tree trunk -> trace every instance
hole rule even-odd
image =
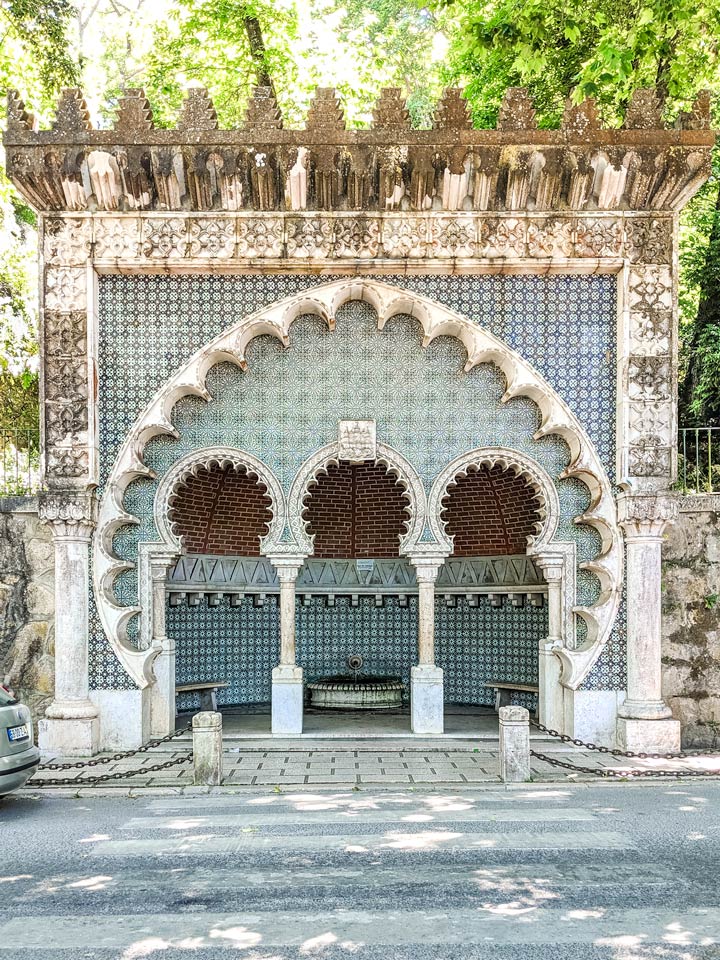
[[[269,87],[273,95],[275,94],[273,82],[267,70],[266,55],[266,50],[259,20],[255,17],[245,17],[245,27],[249,43],[251,55],[255,65],[257,74],[257,82],[259,86]]]

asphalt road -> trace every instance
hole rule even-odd
[[[720,959],[720,781],[690,783],[585,785],[458,791],[451,787],[430,792],[251,792],[192,797],[168,796],[67,799],[36,795],[0,798],[0,960],[41,960],[219,958],[234,956],[254,960],[318,957],[327,960],[456,960],[462,958],[573,960]]]

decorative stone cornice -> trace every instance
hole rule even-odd
[[[661,538],[667,525],[677,522],[679,511],[679,506],[677,497],[666,495],[637,495],[621,494],[618,498],[618,518],[625,535],[625,539],[629,541],[636,539],[657,539]]]
[[[636,91],[622,129],[602,128],[592,101],[567,107],[560,129],[538,129],[528,92],[514,87],[507,91],[495,130],[474,130],[460,89],[448,89],[438,104],[432,129],[411,129],[398,90],[384,90],[373,112],[375,125],[368,129],[347,129],[341,104],[331,88],[318,89],[303,130],[284,129],[276,102],[267,88],[259,88],[250,102],[244,128],[220,131],[212,101],[205,90],[190,90],[175,129],[154,128],[150,105],[141,90],[129,90],[121,101],[115,129],[92,129],[80,90],[65,90],[52,129],[39,131],[16,91],[9,94],[5,141],[8,174],[29,202],[40,211],[118,210],[400,210],[495,211],[627,209],[678,210],[710,173],[710,151],[714,142],[707,96],[699,97],[692,112],[670,129],[661,126],[655,91]]]

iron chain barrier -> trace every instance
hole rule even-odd
[[[669,770],[596,768],[579,765],[558,759],[531,749],[530,755],[553,766],[605,778],[651,777],[670,778],[720,776],[720,769],[712,770]],[[531,718],[529,724],[539,731],[562,742],[602,754],[631,759],[658,759],[663,760],[690,759],[693,755],[685,752],[669,753],[649,753],[626,751],[616,748],[611,748],[574,738],[550,728]],[[717,755],[705,753],[703,755]]]
[[[192,761],[194,751],[190,750],[182,755],[152,766],[125,771],[119,771],[112,773],[99,773],[96,777],[78,778],[44,778],[37,781],[37,786],[93,786],[100,783],[134,777],[139,774],[147,774],[156,772]],[[135,749],[122,752],[109,756],[93,758],[85,761],[58,764],[52,763],[39,765],[39,771],[62,771],[74,769],[86,769],[104,765],[144,753],[160,745],[171,741],[192,730],[192,722],[164,737],[149,741]]]

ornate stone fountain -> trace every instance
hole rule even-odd
[[[322,709],[353,710],[377,710],[398,708],[402,706],[403,684],[399,677],[375,676],[362,674],[363,658],[359,655],[351,655],[346,660],[350,673],[321,678],[307,685],[310,706]]]

